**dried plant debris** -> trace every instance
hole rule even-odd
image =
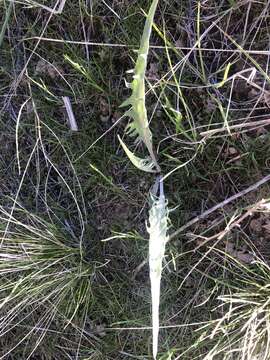
[[[48,76],[52,79],[55,79],[62,76],[64,72],[61,66],[55,63],[56,62],[51,63],[42,58],[40,58],[35,67],[35,74],[37,75],[41,75]]]
[[[254,254],[243,248],[244,249],[236,249],[234,244],[232,242],[228,241],[226,244],[225,252],[236,259],[241,262],[247,264],[251,264],[256,258]]]

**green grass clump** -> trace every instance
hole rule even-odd
[[[25,353],[25,358],[30,358],[46,335],[54,330],[55,323],[59,324],[58,330],[60,341],[68,327],[73,329],[74,338],[79,339],[77,345],[79,350],[80,342],[84,336],[84,325],[91,299],[91,286],[95,272],[93,268],[81,258],[81,250],[79,244],[50,224],[31,214],[18,212],[18,218],[13,216],[10,223],[10,230],[6,235],[2,232],[3,239],[1,249],[0,267],[1,277],[1,327],[0,331],[2,339],[11,337],[17,334],[15,343],[9,348],[3,347],[1,356],[5,357],[11,353],[16,352],[17,348],[28,344]],[[2,224],[8,223],[9,215],[2,208],[1,215]],[[33,326],[26,326],[32,322]]]

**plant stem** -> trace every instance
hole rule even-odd
[[[13,4],[13,1],[10,1],[8,8],[6,9],[6,13],[3,25],[2,24],[2,28],[0,34],[0,47],[1,47],[4,37],[4,35],[6,31],[8,24],[9,19],[10,17]]]

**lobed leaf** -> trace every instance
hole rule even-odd
[[[131,105],[131,108],[126,112],[126,116],[132,117],[133,121],[128,127],[130,134],[138,137],[139,140],[143,141],[146,146],[153,161],[158,169],[159,169],[153,149],[152,140],[152,134],[149,128],[147,113],[145,103],[145,76],[147,64],[147,60],[149,51],[149,42],[151,34],[154,17],[158,2],[158,0],[153,0],[146,20],[142,38],[141,37],[140,47],[134,71],[133,80],[129,87],[132,89],[132,95],[128,99],[124,101],[120,107],[123,107]]]
[[[120,143],[124,150],[126,154],[134,166],[138,168],[138,169],[146,172],[155,173],[156,171],[155,169],[154,171],[155,164],[151,158],[151,157],[145,158],[147,159],[142,159],[134,155],[134,153],[130,151],[123,141],[122,140],[118,134],[118,138],[120,142]]]

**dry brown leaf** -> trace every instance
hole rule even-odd
[[[252,219],[250,222],[249,226],[251,230],[257,233],[261,232],[262,230],[262,221],[259,219]]]
[[[259,136],[264,135],[268,133],[267,129],[264,127],[263,126],[259,127],[256,131],[256,135]]]
[[[100,120],[105,123],[106,122],[110,120],[111,115],[111,111],[110,107],[108,103],[105,99],[101,97],[99,103],[100,116]]]
[[[216,110],[217,106],[213,99],[212,98],[208,98],[206,101],[205,106],[206,110],[211,113],[212,112]]]
[[[230,254],[235,251],[234,248],[234,244],[233,243],[228,241],[226,244],[226,252],[228,252]]]
[[[240,261],[244,263],[249,264],[253,262],[254,260],[254,255],[251,253],[245,253],[241,251],[236,251],[234,256]]]
[[[63,69],[54,63],[51,64],[43,59],[40,59],[37,63],[35,69],[35,73],[38,75],[47,75],[51,78],[54,79],[62,75],[63,73]]]
[[[233,257],[237,259],[241,262],[248,264],[252,263],[254,260],[254,255],[251,253],[244,250],[245,249],[240,250],[236,250],[234,244],[231,242],[227,242],[226,245],[226,252],[232,256]]]
[[[158,69],[159,71],[159,65],[156,63],[150,63],[149,70],[147,72],[147,77],[151,80],[159,80]]]
[[[106,333],[104,325],[96,325],[95,331],[97,334],[98,335],[101,337],[107,336],[106,335]]]

